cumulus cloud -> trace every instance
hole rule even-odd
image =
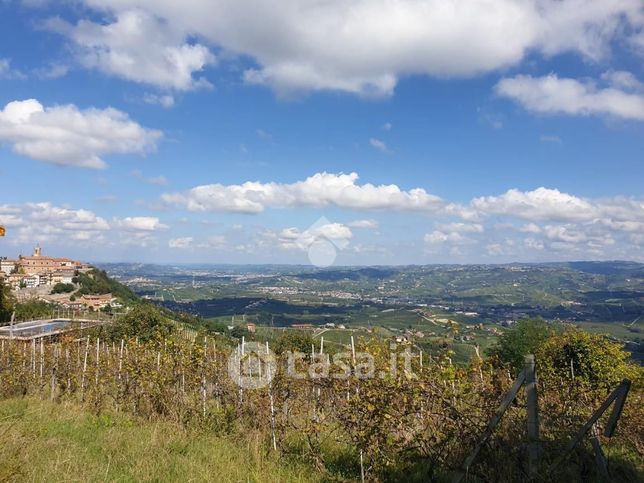
[[[101,241],[110,227],[109,223],[102,217],[89,210],[57,206],[49,202],[42,202],[38,203],[26,203],[22,205],[8,205],[0,206],[0,223],[11,229],[7,241],[18,244],[54,241],[67,242],[71,240],[78,241],[94,240]]]
[[[366,229],[376,229],[380,226],[377,220],[369,219],[362,219],[360,220],[354,220],[346,225],[351,228]]]
[[[534,77],[527,75],[521,75],[511,78],[504,78],[496,86],[496,91],[499,95],[510,98],[516,101],[529,111],[546,114],[563,114],[580,116],[597,115],[605,115],[624,119],[644,121],[644,92],[641,88],[641,84],[632,74],[624,72],[613,72],[604,76],[604,80],[608,81],[608,86],[602,87],[591,81],[581,81],[569,78],[559,78],[555,73],[542,77]]]
[[[590,202],[575,196],[552,189],[542,187],[532,191],[524,192],[514,188],[499,196],[491,196],[476,198],[471,203],[474,208],[483,213],[490,214],[508,215],[519,218],[530,220],[582,221],[591,219],[597,215],[596,207]]]
[[[192,246],[194,239],[191,237],[179,237],[181,238],[176,238],[168,240],[168,245],[170,248],[183,249],[189,248]]]
[[[440,244],[448,242],[455,243],[460,243],[465,239],[460,233],[456,232],[451,232],[447,233],[439,230],[435,230],[430,233],[425,234],[424,241],[429,244]]]
[[[161,186],[165,186],[169,183],[166,177],[162,175],[149,177],[144,175],[141,170],[133,170],[130,174],[131,176],[136,178],[146,183],[152,185]]]
[[[384,141],[374,138],[370,138],[369,140],[369,144],[374,148],[383,153],[389,153],[390,151]]]
[[[484,226],[478,223],[473,223],[451,222],[453,223],[442,224],[438,224],[437,227],[441,230],[450,232],[463,233],[480,233],[484,232]]]
[[[264,141],[271,142],[273,141],[273,135],[268,132],[262,129],[257,129],[256,132],[256,136],[257,134],[258,138]]]
[[[31,245],[37,242],[65,246],[72,244],[80,246],[113,246],[117,244],[127,246],[149,246],[157,243],[157,233],[168,228],[156,217],[139,217],[115,218],[111,221],[88,209],[59,206],[50,202],[30,202],[16,205],[0,205],[0,223],[8,228],[7,243],[15,245]]]
[[[11,67],[11,60],[6,58],[0,58],[0,79],[14,79],[21,80],[27,77],[20,71]]]
[[[189,36],[173,24],[139,9],[119,10],[113,23],[102,24],[84,20],[73,25],[59,18],[49,19],[44,26],[64,35],[72,41],[75,47],[74,52],[79,62],[86,67],[135,82],[153,85],[158,87],[183,91],[203,87],[209,87],[210,83],[204,78],[195,78],[195,74],[203,70],[206,66],[215,62],[215,57],[206,46],[198,43],[190,43],[185,40]],[[163,96],[159,98],[161,104],[167,107],[169,97]]]
[[[98,169],[107,167],[101,156],[108,154],[126,154],[133,153],[142,154],[155,148],[158,141],[162,136],[161,132],[144,128],[129,118],[127,114],[112,108],[79,110],[75,105],[64,105],[45,108],[41,103],[34,99],[9,102],[0,113],[0,140],[11,144],[15,153],[37,160],[63,166],[72,166]]]
[[[64,30],[79,46],[84,63],[129,79],[167,86],[192,86],[192,74],[209,62],[207,49],[199,44],[188,44],[185,39],[193,36],[218,49],[254,59],[257,65],[245,71],[242,77],[249,83],[269,85],[280,92],[319,90],[340,90],[361,95],[391,95],[400,77],[417,74],[467,77],[517,64],[530,52],[540,52],[548,56],[570,51],[594,62],[608,56],[611,42],[624,39],[639,50],[644,50],[639,40],[643,23],[640,0],[524,0],[474,0],[458,2],[403,0],[329,0],[322,2],[314,0],[271,2],[256,0],[84,0],[85,4],[101,12],[109,12],[117,18],[113,24],[101,25],[86,21]],[[169,67],[166,74],[160,73],[159,66]]]
[[[544,143],[548,143],[561,144],[562,142],[561,138],[559,136],[555,135],[544,135],[540,136],[540,141]]]
[[[314,175],[304,180],[289,184],[275,183],[247,182],[240,185],[227,185],[215,184],[199,186],[183,193],[168,193],[161,196],[164,202],[197,212],[220,212],[259,213],[268,208],[318,207],[333,206],[356,210],[394,210],[428,212],[436,212],[443,208],[444,204],[440,198],[419,188],[405,191],[393,184],[388,185],[358,184],[358,173],[336,174],[323,172]]]
[[[279,234],[278,239],[281,247],[289,249],[294,248],[306,250],[319,238],[324,238],[330,241],[339,248],[342,249],[346,247],[353,236],[351,229],[346,225],[339,223],[332,223],[325,219],[322,219],[312,226],[302,231],[296,228],[289,228],[282,230]]]
[[[169,109],[175,106],[175,100],[173,96],[168,94],[162,95],[155,94],[151,93],[146,93],[143,97],[143,101],[147,104],[155,105],[159,105],[164,108]]]
[[[159,218],[155,217],[127,217],[122,219],[116,219],[115,224],[122,229],[128,231],[142,231],[149,232],[163,230],[168,228],[168,226],[160,222]]]
[[[551,259],[592,258],[638,258],[644,241],[644,199],[621,197],[592,199],[581,197],[555,189],[542,187],[527,191],[511,189],[501,194],[475,198],[466,204],[448,202],[420,188],[405,191],[394,185],[358,184],[358,174],[319,173],[304,180],[289,184],[270,182],[249,182],[238,185],[205,185],[180,193],[169,193],[162,196],[165,203],[196,212],[232,212],[256,214],[268,209],[283,209],[336,207],[354,211],[412,212],[431,216],[434,227],[422,237],[426,253],[442,252],[461,257],[470,256],[477,261],[480,254],[495,259],[522,259],[550,255]],[[351,229],[378,229],[378,221],[371,219],[359,219],[343,224],[324,222],[305,230],[290,228],[261,237],[261,247],[302,248],[319,236],[335,240],[349,240],[353,235]],[[246,242],[243,249],[249,251],[251,246]]]

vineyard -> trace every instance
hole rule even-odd
[[[191,341],[178,335],[148,340],[114,339],[97,330],[92,336],[47,342],[2,341],[0,348],[0,398],[31,397],[62,404],[73,403],[98,415],[123,413],[143,420],[167,420],[191,429],[219,434],[261,434],[263,451],[285,461],[304,462],[328,480],[339,481],[449,481],[471,451],[512,384],[515,375],[509,369],[475,357],[466,368],[453,366],[448,356],[433,358],[375,340],[359,342],[345,359],[317,347],[295,359],[287,351],[273,356],[268,345],[256,344],[254,351],[200,336]],[[611,478],[617,481],[634,481],[642,477],[644,414],[641,386],[641,369],[618,358],[608,367],[594,366],[594,374],[588,373],[586,365],[557,360],[561,350],[547,345],[536,355],[539,374],[538,384],[541,425],[538,471],[527,475],[527,409],[525,393],[520,391],[466,473],[465,481],[589,481],[598,478],[591,442],[584,440],[553,473],[550,468],[564,447],[622,378],[628,377],[634,382],[614,437],[600,440],[609,460]],[[231,378],[231,367],[245,367],[245,373],[264,383],[253,389]]]

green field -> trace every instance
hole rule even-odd
[[[319,480],[310,468],[270,458],[265,441],[258,435],[248,434],[237,436],[224,435],[218,436],[206,431],[190,431],[166,421],[149,422],[123,415],[106,415],[96,416],[75,406],[45,402],[34,399],[9,399],[0,402],[0,481],[116,481],[123,482],[146,481],[164,482],[177,481],[268,482],[305,482]]]

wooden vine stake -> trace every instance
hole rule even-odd
[[[81,379],[81,401],[84,401],[84,395],[85,383],[87,368],[88,357],[89,351],[90,342],[90,338],[88,335],[85,350],[83,366],[83,367]]]
[[[531,476],[536,474],[539,451],[539,428],[537,382],[534,355],[527,355],[525,359],[524,369],[519,375],[508,392],[507,392],[485,430],[478,439],[476,444],[452,479],[453,483],[460,483],[467,475],[470,467],[481,450],[495,430],[509,406],[516,397],[521,388],[525,383],[528,411],[528,436],[529,440],[528,451],[528,471]]]
[[[272,375],[270,362],[270,354],[269,343],[270,342],[266,341],[266,350],[267,362],[266,375],[268,382],[268,390],[269,396],[271,417],[271,421],[272,443],[274,451],[277,451],[276,437],[275,422],[275,413],[274,400],[272,390]],[[261,365],[261,359],[260,361],[260,367]]]
[[[586,434],[594,428],[597,422],[612,404],[615,403],[611,414],[604,429],[604,436],[608,438],[612,437],[615,431],[631,386],[631,381],[625,378],[616,389],[612,392],[573,438],[559,458],[556,460],[548,470],[549,475],[561,464],[582,440]],[[607,477],[608,476],[606,459],[604,455],[596,432],[590,440],[593,446],[600,475]]]

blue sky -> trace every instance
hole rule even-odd
[[[321,238],[336,247],[338,264],[479,263],[592,259],[644,259],[644,8],[639,0],[498,0],[445,3],[427,0],[287,1],[278,4],[260,1],[82,0],[64,2],[0,0],[0,221],[8,230],[0,255],[15,257],[39,242],[47,253],[100,261],[247,263],[309,263],[312,243]]]

